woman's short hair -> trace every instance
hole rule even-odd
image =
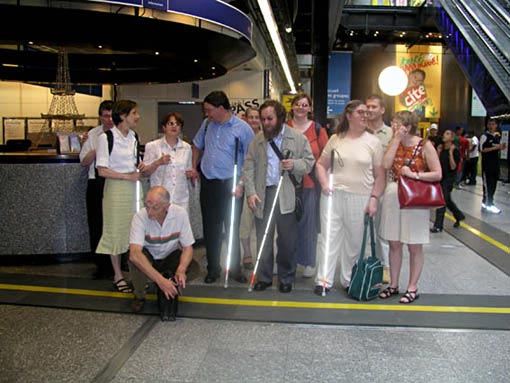
[[[364,102],[360,100],[351,100],[345,107],[345,108],[342,114],[340,115],[339,122],[337,129],[337,133],[338,135],[342,135],[346,133],[349,129],[349,122],[347,118],[347,114],[352,114],[360,105],[364,105]]]
[[[137,106],[136,102],[129,100],[119,100],[115,102],[114,103],[112,109],[112,119],[115,125],[117,125],[121,123],[122,122],[121,115],[128,115],[131,111],[133,109]]]
[[[181,127],[181,129],[184,125],[184,120],[182,114],[181,114],[177,112],[169,112],[161,121],[161,126],[164,127],[169,122],[171,117],[175,117],[173,118],[178,122]]]
[[[403,111],[399,111],[394,114],[393,119],[399,120],[404,126],[411,126],[409,133],[410,134],[416,134],[418,128],[418,124],[420,120],[419,116],[415,113],[407,110],[401,110]]]

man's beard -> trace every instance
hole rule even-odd
[[[264,128],[263,130],[264,138],[265,136],[266,140],[270,140],[275,138],[279,135],[282,130],[283,126],[283,123],[279,123],[278,121],[277,127],[276,125],[275,129],[270,132],[267,132]]]

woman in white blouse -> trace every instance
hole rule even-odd
[[[192,153],[191,146],[180,138],[184,121],[182,115],[176,112],[171,112],[162,120],[161,124],[164,136],[146,144],[145,148],[144,161],[140,167],[144,176],[150,176],[150,187],[163,186],[170,194],[171,203],[184,207],[189,212],[189,184],[188,180],[192,166]]]
[[[139,183],[140,175],[137,171],[138,157],[138,142],[134,130],[140,117],[137,111],[135,102],[128,100],[120,100],[114,103],[112,111],[112,118],[115,125],[110,131],[113,138],[110,143],[105,132],[99,136],[96,157],[96,167],[100,176],[105,178],[105,183],[103,199],[103,232],[96,253],[110,255],[114,273],[114,286],[120,292],[131,293],[132,289],[124,278],[121,269],[121,259],[120,255],[128,251],[131,220],[136,211],[136,206],[142,206],[143,197]]]

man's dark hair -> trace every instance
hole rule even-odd
[[[275,100],[267,100],[261,105],[260,110],[261,114],[263,110],[269,107],[273,107],[276,115],[277,117],[277,122],[279,126],[283,126],[283,124],[285,121],[287,116],[287,112],[284,106],[279,102]]]
[[[128,115],[132,109],[133,109],[137,106],[136,102],[129,100],[119,100],[114,103],[112,109],[112,119],[116,126],[122,122],[121,115]]]
[[[228,98],[224,92],[222,91],[213,91],[206,96],[204,100],[204,103],[208,103],[212,105],[217,108],[221,106],[223,106],[225,110],[229,111],[231,110],[231,106]]]
[[[111,111],[113,107],[113,101],[109,100],[105,100],[100,103],[98,111],[99,116],[101,116],[103,112],[103,111],[108,110],[106,111]]]

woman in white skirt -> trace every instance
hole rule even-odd
[[[184,120],[181,113],[173,112],[166,115],[161,124],[164,136],[160,138],[145,144],[144,160],[140,167],[141,172],[145,176],[150,176],[150,187],[162,186],[170,193],[170,202],[186,209],[189,215],[189,178],[191,177],[192,161],[192,151],[190,145],[182,140],[181,136]]]
[[[382,145],[379,139],[367,131],[367,107],[362,101],[352,100],[346,106],[341,118],[337,133],[331,136],[316,164],[316,175],[322,187],[322,193],[320,206],[321,230],[318,240],[317,253],[317,259],[318,263],[314,293],[320,296],[323,292],[323,283],[325,277],[325,293],[329,292],[333,285],[337,263],[340,269],[340,282],[343,288],[347,288],[350,283],[352,268],[359,255],[363,234],[365,212],[374,217],[377,210],[379,198],[382,194],[385,186],[385,172],[382,165],[383,153]],[[331,227],[329,252],[326,257],[327,198],[332,198]],[[331,157],[334,151],[333,189],[329,187],[328,176],[331,166]]]
[[[420,137],[416,135],[419,118],[414,112],[406,111],[400,111],[395,114],[392,120],[393,137],[384,156],[384,165],[386,169],[391,169],[390,180],[386,188],[382,205],[380,230],[379,235],[389,241],[390,249],[389,255],[390,273],[390,285],[378,295],[382,299],[386,299],[399,293],[399,279],[402,262],[403,245],[407,244],[410,257],[409,261],[410,267],[409,279],[406,291],[400,299],[400,303],[408,304],[419,298],[417,285],[424,263],[423,243],[429,243],[429,229],[430,211],[426,209],[400,209],[397,190],[397,180],[400,175],[426,181],[439,181],[441,177],[441,167],[435,148],[429,140],[422,141]]]
[[[121,269],[121,255],[129,249],[129,232],[132,218],[136,211],[136,206],[142,206],[143,197],[139,181],[141,173],[137,172],[138,158],[138,143],[135,132],[131,129],[135,128],[140,117],[137,111],[135,102],[127,100],[120,100],[114,103],[112,111],[112,118],[115,125],[111,130],[114,139],[110,143],[105,133],[99,136],[96,160],[96,165],[99,175],[105,178],[105,183],[103,201],[103,232],[96,253],[110,255],[114,273],[114,286],[120,292],[132,293],[132,289],[124,278]]]

